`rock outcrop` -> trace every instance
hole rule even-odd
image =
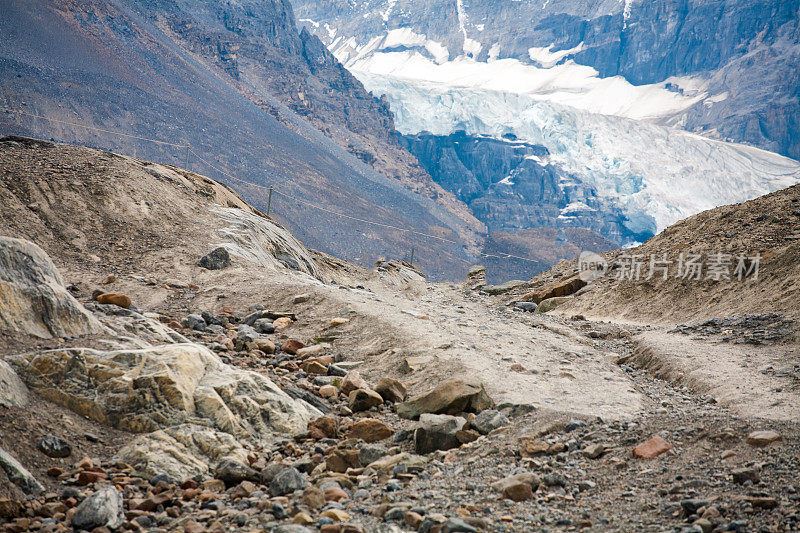
[[[226,365],[209,349],[198,344],[180,343],[135,350],[103,351],[76,348],[13,356],[8,359],[29,387],[43,397],[101,423],[131,432],[149,432],[184,423],[196,418],[217,429],[240,437],[267,438],[277,433],[290,435],[302,432],[315,411],[312,407],[289,397],[265,376]]]
[[[26,334],[44,338],[68,337],[102,332],[102,325],[65,289],[62,277],[49,257],[41,248],[29,241],[0,236],[0,330]]]

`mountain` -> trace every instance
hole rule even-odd
[[[308,32],[299,30],[288,1],[201,2],[193,0],[60,0],[4,1],[0,21],[0,131],[88,145],[201,170],[227,182],[263,211],[268,207],[268,186],[276,187],[270,210],[308,245],[371,265],[378,256],[402,256],[414,245],[418,262],[434,277],[453,277],[464,272],[483,237],[484,227],[455,196],[439,187],[398,141],[386,102],[375,98]],[[232,179],[230,175],[261,186],[255,187]],[[156,144],[140,138],[156,139],[170,144]]]
[[[641,242],[686,216],[720,205],[746,200],[796,183],[800,178],[798,127],[800,28],[799,2],[771,0],[756,2],[705,0],[556,1],[468,0],[410,2],[393,0],[380,2],[296,2],[297,15],[370,90],[387,97],[398,128],[416,146],[420,135],[439,137],[438,144],[448,145],[452,134],[463,131],[477,144],[486,136],[508,145],[494,144],[498,153],[485,157],[494,161],[522,142],[548,151],[542,163],[559,191],[546,200],[529,193],[542,181],[524,169],[499,176],[495,166],[477,181],[493,183],[476,198],[464,198],[465,191],[474,190],[469,173],[458,185],[450,178],[453,157],[430,157],[430,149],[412,149],[434,178],[465,201],[496,205],[495,190],[507,186],[520,206],[504,216],[488,208],[475,214],[490,227],[506,229],[519,225],[519,212],[537,212],[524,223],[561,227],[605,228],[603,235],[621,244]]]

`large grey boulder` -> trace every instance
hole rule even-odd
[[[427,393],[416,396],[400,404],[397,404],[396,411],[400,417],[410,419],[417,419],[422,413],[447,414],[455,415],[464,412],[472,412],[476,413],[494,407],[494,402],[488,395],[483,384],[476,380],[448,380]]]
[[[90,531],[99,527],[107,527],[113,529],[120,527],[125,520],[122,494],[114,487],[106,487],[99,490],[82,502],[77,508],[71,522],[74,529]]]
[[[9,453],[0,447],[0,466],[4,471],[9,480],[21,489],[24,493],[32,495],[37,495],[43,492],[44,488],[26,468]]]
[[[32,335],[43,338],[64,337],[98,333],[103,329],[98,320],[92,315],[65,289],[62,277],[49,257],[40,247],[29,241],[0,236],[0,331],[8,331]]]

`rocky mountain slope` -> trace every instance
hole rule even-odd
[[[272,210],[307,243],[370,264],[380,255],[399,256],[409,249],[409,234],[385,226],[404,226],[464,244],[453,245],[429,237],[414,243],[418,259],[432,275],[454,274],[467,268],[466,257],[482,239],[483,227],[460,202],[436,184],[394,138],[392,118],[384,103],[374,98],[309,33],[298,30],[289,2],[215,2],[123,0],[107,2],[84,0],[76,2],[8,2],[4,7],[0,27],[0,133],[26,134],[89,145],[201,170],[237,187],[255,205],[266,210],[267,191],[242,184],[210,167],[206,162],[246,180],[336,212],[377,222],[368,226],[274,194]],[[6,108],[52,119],[44,119],[8,112]],[[153,144],[138,137],[157,139],[171,144]],[[200,157],[187,156],[185,144]],[[108,133],[117,130],[128,137]]]
[[[395,261],[380,262],[372,271],[308,248],[226,186],[190,171],[104,152],[15,138],[2,140],[0,199],[0,433],[0,528],[6,531],[111,530],[223,531],[245,529],[281,533],[543,531],[585,529],[612,531],[685,529],[697,531],[795,530],[800,510],[796,325],[779,301],[772,315],[723,316],[744,304],[722,297],[709,311],[717,320],[695,325],[651,326],[628,311],[624,323],[557,315],[570,304],[561,299],[521,298],[569,270],[567,265],[517,288],[485,286],[478,268],[465,284],[427,283],[417,269]],[[797,188],[758,200],[774,219],[750,220],[750,203],[687,220],[726,235],[725,221],[764,222],[759,241],[777,245],[765,268],[790,271],[786,227]],[[775,297],[774,277],[747,280],[750,309],[760,312]],[[682,242],[685,226],[666,231],[659,242]],[[698,300],[705,286],[689,286]],[[607,286],[597,281],[586,288],[598,291]]]

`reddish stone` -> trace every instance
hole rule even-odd
[[[346,499],[350,499],[349,495],[342,489],[338,487],[328,487],[324,492],[324,496],[325,500],[329,502],[331,501],[338,502]]]
[[[515,501],[525,501],[533,498],[533,492],[531,487],[528,483],[520,482],[506,487],[502,492],[503,498]]]
[[[105,473],[88,471],[81,471],[78,475],[76,482],[78,485],[85,486],[92,484],[102,479],[107,479],[108,476]]]
[[[98,303],[103,304],[110,304],[118,306],[126,309],[130,308],[131,304],[131,298],[126,295],[122,294],[112,293],[107,293],[103,294],[100,294],[97,298]]]
[[[326,416],[315,419],[308,423],[308,429],[311,437],[318,440],[324,438],[335,438],[339,432],[337,428],[338,424],[336,418],[329,416]]]
[[[349,433],[348,437],[360,439],[368,443],[376,442],[389,437],[394,433],[390,426],[378,420],[369,418],[360,420],[354,423]]]
[[[662,438],[657,436],[655,436],[650,439],[640,444],[633,449],[633,455],[640,458],[649,459],[654,458],[661,454],[666,452],[672,448],[670,444]]]
[[[295,355],[299,349],[300,349],[306,346],[302,341],[295,339],[290,338],[285,341],[284,342],[281,347],[281,350],[292,355]]]

